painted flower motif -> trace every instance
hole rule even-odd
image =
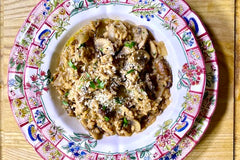
[[[10,79],[8,82],[8,86],[11,87],[15,86],[16,84],[16,80],[14,79]]]
[[[38,55],[42,52],[40,48],[35,48],[33,51],[34,54]]]
[[[46,120],[46,117],[43,111],[37,110],[36,111],[34,114],[34,116],[36,120],[37,124],[44,124]]]
[[[21,108],[19,109],[15,112],[15,115],[20,118],[25,118],[25,117],[28,113],[29,112],[25,109],[27,108]]]
[[[155,0],[139,0],[139,4],[138,2],[135,6],[133,6],[131,13],[135,14],[136,16],[140,16],[142,18],[146,18],[147,21],[149,21],[156,16],[154,15],[157,14],[162,14],[162,12],[166,11],[166,8],[165,8],[163,3],[156,3]]]
[[[14,99],[13,101],[13,105],[18,108],[22,105],[22,101],[21,100],[17,98],[18,99]]]
[[[200,59],[201,58],[199,54],[198,54],[194,51],[190,51],[190,54],[192,58],[196,59]]]
[[[180,148],[188,148],[190,145],[191,144],[190,140],[185,138],[186,139],[183,139],[179,145]]]
[[[203,70],[200,66],[196,66],[196,73],[198,76],[202,74]]]
[[[43,94],[42,93],[41,91],[36,91],[36,96],[39,97]]]
[[[40,76],[45,76],[46,74],[46,72],[44,71],[40,71]]]
[[[164,156],[159,159],[160,160],[176,160],[178,157],[179,156],[182,154],[182,150],[179,146],[178,144],[176,147],[175,146],[173,150],[172,150]]]
[[[121,158],[121,160],[127,160],[128,158],[128,156],[127,155],[123,155]]]
[[[185,45],[189,47],[192,47],[194,43],[194,38],[191,32],[190,31],[188,32],[184,32],[182,36],[182,39]]]
[[[36,98],[32,97],[29,98],[30,105],[34,105],[35,107],[39,106],[39,104]]]
[[[65,15],[66,11],[64,8],[61,8],[59,12],[60,15]]]
[[[49,130],[48,129],[48,133],[50,137],[50,138],[52,141],[56,141],[57,139],[61,139],[62,137],[62,135],[64,131],[61,127],[54,125],[56,124],[51,124],[51,126]]]
[[[28,31],[27,29],[27,34],[33,34],[34,32],[34,28],[33,27],[29,27]]]
[[[164,19],[165,21],[166,22],[161,25],[168,30],[171,30],[172,32],[176,32],[177,28],[179,25],[177,17],[175,14],[172,14],[172,15],[168,17],[167,15]]]
[[[68,151],[72,153],[74,157],[81,157],[82,158],[86,156],[88,154],[84,151],[80,149],[82,148],[77,144],[74,142],[69,142],[68,147]]]
[[[204,41],[200,42],[200,46],[203,52],[203,57],[204,55],[205,59],[210,58],[212,58],[214,54],[215,50],[213,47],[212,42],[211,40],[202,40]]]
[[[55,14],[52,19],[54,23],[55,21],[55,23],[59,22],[60,18],[59,19],[59,15]]]
[[[198,95],[193,95],[192,100],[191,98],[191,103],[194,104],[198,104],[198,103],[200,100],[200,96]]]
[[[197,94],[192,94],[188,92],[187,92],[186,96],[184,96],[185,101],[184,102],[182,105],[183,108],[185,108],[185,110],[189,112],[193,112],[194,110],[193,106],[198,104],[200,100],[200,96]]]
[[[48,86],[50,82],[51,76],[51,74],[49,70],[47,73],[43,71],[39,71],[41,72],[39,74],[35,74],[31,76],[30,75],[30,79],[33,81],[31,83],[27,82],[26,84],[28,84],[28,89],[33,90],[36,94],[37,97],[39,97],[43,94],[42,91],[46,91],[47,93],[48,89]]]
[[[164,147],[167,145],[171,144],[171,137],[172,139],[171,131],[169,130],[167,130],[164,134],[159,136],[157,139],[159,146]]]
[[[33,75],[31,76],[30,77],[33,82],[36,82],[38,79],[37,75]]]
[[[43,63],[43,58],[45,57],[45,53],[43,52],[42,51],[40,48],[35,48],[33,51],[33,53],[36,55],[30,56],[28,61],[29,65],[34,66],[36,65],[37,66],[40,68]],[[43,36],[45,36],[44,34]]]
[[[175,6],[177,1],[175,0],[165,0],[165,3],[170,6]]]
[[[165,22],[166,21],[169,21],[169,17],[165,16],[167,17],[164,17]]]
[[[47,153],[54,149],[55,147],[48,142],[49,143],[44,144],[44,146],[42,148],[44,153]]]
[[[191,62],[189,63],[185,63],[182,68],[182,70],[178,72],[178,76],[180,79],[178,83],[178,89],[182,88],[180,87],[185,87],[189,89],[191,85],[198,85],[200,83],[201,79],[200,75],[205,71],[201,67],[196,64],[196,62]]]
[[[173,8],[173,9],[176,13],[181,14],[183,11],[183,6],[179,5],[178,7]]]
[[[61,156],[61,152],[57,150],[55,152],[51,152],[49,156],[48,157],[49,160],[60,160],[62,155]]]
[[[22,52],[18,52],[17,58],[19,61],[23,61],[25,58],[24,54]]]
[[[25,65],[25,61],[26,57],[22,48],[20,46],[15,53],[16,54],[13,54],[10,58],[10,59],[9,63],[11,68],[14,68],[18,71],[22,70],[23,71]]]
[[[34,65],[36,64],[37,60],[35,56],[31,56],[33,57],[30,57],[28,61],[29,65],[33,66]]]
[[[171,15],[172,20],[173,19],[176,19],[177,18],[176,15],[172,14],[174,15]]]

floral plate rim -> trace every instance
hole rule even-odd
[[[37,137],[38,139],[38,140],[42,138]],[[40,1],[40,3],[41,3],[41,2]],[[21,126],[20,127],[21,129]]]

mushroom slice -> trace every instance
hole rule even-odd
[[[132,119],[132,124],[131,128],[132,132],[136,131],[134,132],[140,132],[141,130],[141,124],[138,122],[140,121],[138,121],[134,119],[133,121]]]
[[[128,32],[127,33],[127,28],[123,23],[119,21],[115,21],[114,23],[110,23],[107,27],[108,34],[108,38],[113,42],[117,40],[121,41],[125,39],[126,39]]]
[[[138,43],[138,47],[139,49],[143,48],[148,38],[148,34],[149,36],[147,29],[141,26],[137,26],[139,27],[134,27],[133,30],[133,40]]]
[[[150,59],[150,55],[144,50],[139,50],[134,52],[133,52],[129,59],[128,60],[129,63],[126,64],[129,66],[134,66],[134,69],[138,71],[141,71],[149,61]]]
[[[115,53],[114,48],[112,43],[109,39],[103,38],[96,38],[94,41],[95,48],[100,51],[104,54],[110,55],[114,55]]]
[[[89,34],[84,32],[80,32],[76,37],[77,41],[78,39],[78,44],[83,44],[89,40]]]
[[[165,45],[162,41],[158,42],[154,41],[150,40],[152,41],[149,41],[150,48],[150,52],[153,57],[156,58],[158,55],[163,56],[167,56],[167,51]]]
[[[154,42],[155,41],[150,40],[149,43],[150,49],[150,53],[155,59],[157,57],[158,51],[156,46]]]
[[[124,46],[118,55],[118,57],[120,57],[124,56],[129,55],[135,51],[137,50],[133,47],[132,48]]]

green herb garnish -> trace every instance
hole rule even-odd
[[[79,45],[81,46],[77,47],[80,49],[81,47],[85,47],[86,45],[87,44],[83,43]]]
[[[69,60],[68,64],[70,67],[76,70],[77,70],[77,67],[70,61]]]
[[[135,69],[132,69],[128,71],[127,74],[129,74],[135,71]]]
[[[98,79],[96,81],[98,85],[97,87],[100,89],[103,89],[105,84],[104,82]]]
[[[62,103],[63,105],[68,106],[69,105],[68,102],[64,101],[62,101]]]
[[[121,104],[122,104],[122,102],[119,97],[116,97],[114,98],[116,103]]]
[[[69,94],[69,92],[66,92],[64,95],[66,98]]]
[[[110,120],[109,117],[106,116],[104,117],[105,121],[109,122],[108,121]]]
[[[126,127],[128,125],[128,121],[124,116],[123,122],[123,126]]]
[[[102,109],[104,112],[106,110],[106,106],[103,106]]]
[[[89,74],[86,72],[86,75],[89,80],[91,78]]]
[[[131,43],[127,42],[123,45],[130,48],[133,48],[136,44],[136,42],[132,41]]]
[[[90,87],[94,89],[96,88],[95,83],[92,81],[90,81]]]

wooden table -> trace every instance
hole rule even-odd
[[[234,37],[235,33],[234,28],[234,8],[239,5],[235,4],[233,0],[187,0],[191,7],[199,15],[206,26],[210,34],[215,45],[219,62],[220,72],[220,80],[218,101],[216,110],[209,127],[205,135],[197,146],[186,159],[191,160],[225,160],[233,158],[234,124],[234,65]],[[8,100],[7,91],[7,69],[9,58],[9,54],[13,44],[16,34],[29,13],[38,2],[38,0],[0,0],[1,13],[0,44],[0,69],[1,67],[0,82],[1,96],[0,103],[0,131],[1,138],[0,155],[3,160],[36,160],[41,159],[38,155],[25,139],[17,125],[12,113]],[[237,87],[236,92],[236,105],[240,103],[240,98],[239,87]],[[240,118],[240,109],[236,111],[236,117]],[[236,130],[240,133],[240,126],[236,125]],[[239,134],[236,134],[236,139],[239,143]],[[240,81],[238,76],[236,76],[236,82]],[[239,151],[240,147],[237,144],[236,147]],[[239,45],[235,48],[240,51]],[[238,43],[240,40],[238,36],[237,36]],[[238,17],[240,18],[240,13],[238,13]],[[238,65],[238,69],[240,66],[238,62]],[[239,86],[238,83],[235,84]]]

